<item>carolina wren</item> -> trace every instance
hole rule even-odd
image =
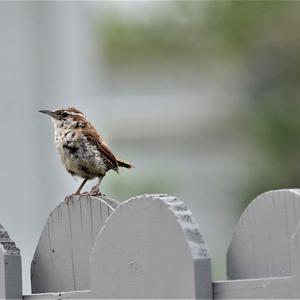
[[[55,146],[66,169],[72,176],[78,176],[84,179],[74,194],[78,195],[87,181],[98,177],[98,182],[91,190],[88,194],[93,196],[97,195],[101,195],[100,188],[100,184],[107,171],[112,170],[116,171],[118,174],[119,167],[132,168],[131,164],[116,158],[102,138],[98,133],[92,124],[88,121],[83,113],[74,107],[70,107],[68,108],[58,109],[54,111],[44,110],[40,110],[40,112],[51,116],[54,125],[55,135]],[[68,197],[66,199],[68,202]]]

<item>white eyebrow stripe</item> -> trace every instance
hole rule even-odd
[[[81,113],[77,112],[72,112],[68,111],[69,115],[76,115],[84,117],[85,116]]]

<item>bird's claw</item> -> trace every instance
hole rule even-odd
[[[66,196],[64,202],[68,205],[70,200],[71,200],[73,196],[79,196],[79,200],[80,200],[82,196],[106,196],[105,194],[101,193],[99,188],[93,187],[90,192],[85,192],[78,194],[73,194]]]
[[[74,194],[73,194],[66,196],[64,200],[64,201],[68,206],[69,202]]]
[[[79,200],[81,197],[82,196],[89,195],[89,193],[87,192],[82,192],[84,193],[76,194],[77,193],[71,194],[65,197],[65,200],[64,200],[67,205],[68,205],[70,200],[71,200],[73,196],[79,196]]]
[[[91,196],[103,196],[105,195],[101,193],[100,190],[99,186],[97,185],[95,186],[94,186],[88,194]]]

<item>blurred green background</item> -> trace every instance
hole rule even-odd
[[[134,170],[122,170],[119,175],[110,172],[103,181],[102,190],[106,194],[120,200],[143,193],[166,193],[178,196],[186,203],[199,223],[212,257],[214,279],[226,279],[225,262],[227,249],[238,218],[248,203],[261,193],[271,189],[299,187],[300,177],[300,117],[299,89],[300,61],[299,49],[300,1],[59,1],[34,1],[14,2],[2,1],[0,5],[0,71],[2,122],[10,128],[1,132],[6,143],[0,150],[2,172],[0,176],[2,194],[0,220],[22,251],[24,290],[30,292],[29,271],[32,255],[49,212],[79,185],[62,167],[53,146],[53,130],[51,122],[38,113],[38,109],[51,109],[73,105],[84,111],[108,143],[115,155],[134,164]],[[15,190],[21,191],[22,199],[16,196]]]
[[[217,119],[203,131],[200,119],[191,138],[183,136],[175,147],[183,150],[182,156],[190,154],[184,149],[191,147],[196,152],[207,147],[207,138],[210,144],[209,148],[221,147],[228,142],[241,155],[233,163],[242,165],[242,176],[232,176],[231,207],[233,214],[239,215],[250,201],[259,194],[270,189],[297,187],[300,179],[300,146],[299,142],[300,124],[299,82],[300,74],[299,38],[297,33],[300,25],[300,3],[296,1],[188,1],[156,2],[152,1],[149,5],[135,3],[131,9],[113,5],[107,9],[104,19],[95,17],[94,23],[100,49],[104,56],[105,65],[113,78],[116,73],[129,74],[131,81],[141,81],[140,77],[153,82],[166,78],[180,84],[182,88],[168,86],[169,91],[175,92],[194,93],[199,99],[199,105],[190,108],[202,111],[203,92],[200,87],[215,89],[215,97],[221,102],[228,102],[228,106],[215,104],[214,110],[228,109],[228,113]],[[177,195],[184,184],[178,160],[183,159],[177,156],[172,169],[171,162],[166,171],[164,165],[158,164],[165,170],[152,170],[147,176],[141,177],[144,183],[136,185],[136,192],[156,192],[162,190]],[[118,196],[124,195],[129,190],[124,183],[112,182],[110,188]],[[224,277],[223,263],[214,263],[214,277],[219,278]],[[200,178],[194,189],[202,189],[203,183]],[[218,257],[220,251],[213,250],[214,255]],[[215,212],[219,219],[223,217],[220,212]],[[185,201],[185,192],[180,193]],[[159,89],[166,90],[156,83]],[[205,135],[205,142],[201,142]]]

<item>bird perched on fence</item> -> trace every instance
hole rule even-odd
[[[83,187],[87,181],[98,177],[98,183],[92,188],[90,192],[85,194],[94,196],[97,195],[101,195],[100,188],[100,184],[107,171],[112,170],[116,171],[118,174],[119,167],[130,168],[134,167],[129,163],[116,158],[102,138],[98,133],[93,125],[88,121],[83,113],[74,107],[56,109],[55,111],[44,110],[40,110],[40,112],[51,116],[54,125],[55,133],[55,144],[62,162],[69,173],[73,176],[78,176],[84,179],[75,193],[75,195],[80,195]],[[69,196],[65,199],[68,203]]]

